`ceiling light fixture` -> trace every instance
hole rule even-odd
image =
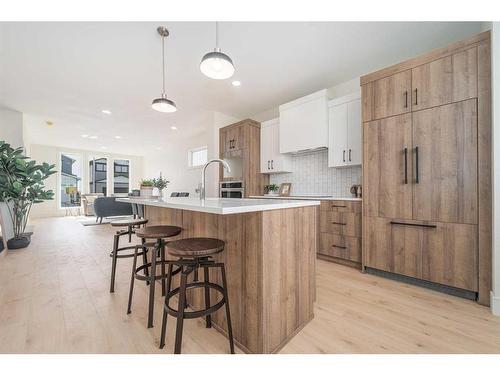
[[[221,52],[221,49],[219,48],[218,31],[218,22],[215,22],[215,48],[213,52],[210,52],[204,55],[200,64],[200,69],[203,74],[210,78],[215,79],[225,79],[229,78],[234,74],[235,70],[232,60],[229,56]]]
[[[173,130],[177,130],[177,127],[175,126],[171,126],[172,131]]]
[[[232,85],[236,87],[237,87],[241,86],[241,82],[237,80],[233,81],[232,80]]]
[[[54,125],[53,122],[49,121],[46,121],[46,126],[48,127],[52,127]]]
[[[114,136],[115,139],[121,139],[122,137],[118,135]]]
[[[98,137],[94,135],[90,136],[87,138],[93,139],[97,139]]]
[[[86,134],[82,134],[81,137],[86,138],[89,136]]]
[[[161,97],[157,98],[152,101],[152,108],[155,110],[160,112],[171,113],[175,112],[177,109],[175,104],[172,100],[168,99],[165,93],[165,37],[169,37],[169,32],[167,28],[163,26],[159,26],[156,31],[158,32],[162,38],[162,88],[163,88],[162,92]]]
[[[102,113],[109,115],[113,113],[109,110],[104,109],[103,108]]]

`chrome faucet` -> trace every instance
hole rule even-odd
[[[205,182],[206,172],[206,168],[212,163],[217,162],[221,164],[226,170],[230,174],[231,170],[229,163],[227,161],[220,159],[212,159],[205,164],[202,170],[201,182],[200,191],[200,200],[205,200],[206,192],[205,194],[205,189],[206,185]]]

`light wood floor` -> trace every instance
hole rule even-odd
[[[107,225],[84,227],[73,218],[53,218],[34,221],[35,232],[30,248],[5,252],[0,257],[0,353],[172,353],[174,320],[170,320],[167,347],[163,350],[158,349],[161,308],[160,291],[158,287],[154,328],[146,329],[146,288],[141,282],[137,284],[132,315],[125,314],[131,263],[127,258],[118,264],[116,292],[109,294],[110,249],[113,230]],[[319,260],[317,264],[317,300],[314,319],[282,349],[281,353],[500,353],[500,317],[494,317],[488,309],[473,302],[370,275],[363,274],[353,269]],[[186,321],[183,345],[183,353],[228,353],[228,341],[213,329],[205,329],[201,320]]]

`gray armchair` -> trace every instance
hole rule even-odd
[[[133,215],[132,206],[130,203],[116,201],[116,197],[100,197],[95,199],[93,208],[96,216],[96,223],[99,219],[102,224],[103,217],[118,216]]]

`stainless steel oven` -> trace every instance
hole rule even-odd
[[[243,198],[244,196],[244,189],[243,182],[241,181],[227,181],[225,182],[220,182],[219,196],[222,198]]]

